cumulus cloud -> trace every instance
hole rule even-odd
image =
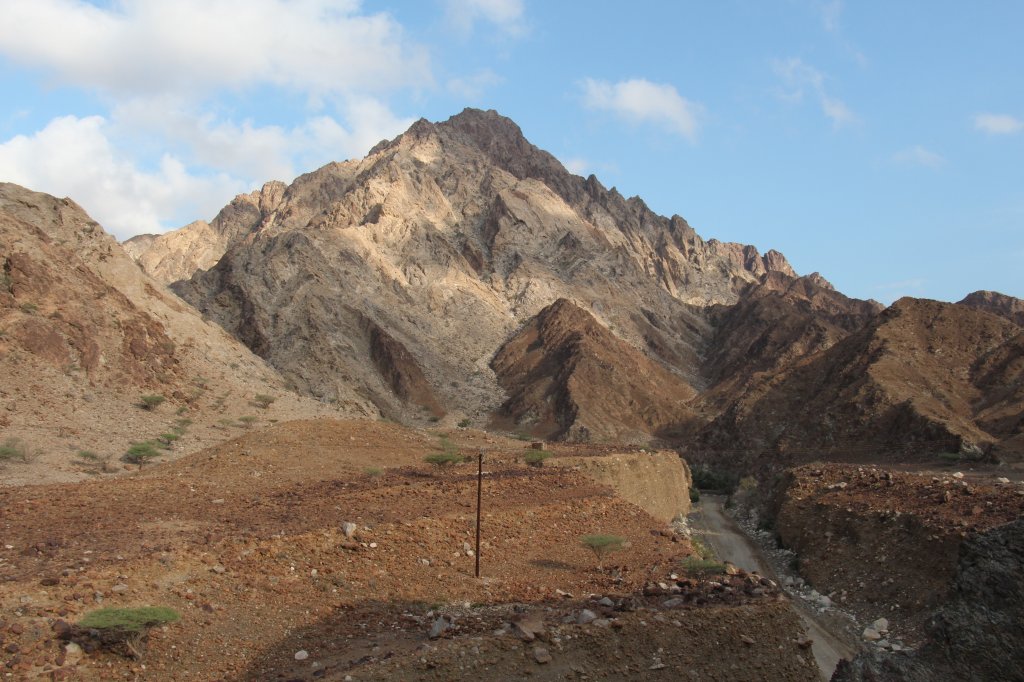
[[[858,117],[843,101],[829,94],[825,86],[826,76],[797,57],[783,60],[774,60],[772,64],[773,70],[783,83],[786,90],[782,93],[783,98],[797,101],[802,99],[806,91],[810,91],[817,100],[825,116],[831,120],[836,129],[858,122]]]
[[[0,145],[0,178],[58,196],[71,196],[109,231],[121,239],[143,232],[163,232],[162,219],[179,215],[183,195],[190,198],[190,207],[203,216],[211,216],[233,195],[246,189],[244,184],[222,173],[203,175],[190,174],[182,162],[173,156],[164,154],[151,170],[143,168],[121,154],[108,138],[110,123],[100,115],[83,118],[67,116],[53,119],[45,128],[30,136],[19,135]]]
[[[138,133],[163,138],[167,146],[183,149],[189,161],[205,166],[218,168],[250,182],[260,182],[270,179],[291,180],[297,172],[311,169],[331,161],[363,156],[379,140],[393,137],[412,124],[413,119],[396,117],[385,105],[371,97],[352,97],[341,106],[347,127],[330,115],[314,116],[290,128],[277,125],[256,125],[251,121],[218,120],[213,114],[194,111],[186,102],[174,99],[138,99],[119,105],[113,110],[113,120],[126,137]]]
[[[0,52],[20,63],[49,70],[63,83],[113,93],[190,92],[221,87],[240,88],[263,83],[319,95],[358,89],[372,91],[429,83],[430,73],[426,53],[404,41],[401,26],[386,13],[360,15],[360,2],[349,0],[124,0],[103,8],[82,0],[6,0],[0,30]]]
[[[935,169],[944,166],[947,161],[940,155],[919,145],[898,151],[892,157],[893,161],[900,164],[922,166]]]
[[[975,129],[994,135],[1005,135],[1014,134],[1024,131],[1024,120],[1015,117],[1010,115],[1003,114],[981,113],[974,116],[974,125]]]
[[[510,35],[517,36],[525,32],[524,9],[522,0],[446,0],[446,14],[449,22],[461,32],[467,34],[471,32],[477,22],[484,21],[492,24],[502,31]]]
[[[648,123],[657,125],[692,141],[696,138],[700,106],[682,97],[673,85],[654,83],[644,79],[633,79],[614,83],[587,78],[582,83],[584,105],[591,109],[608,111],[632,123]]]

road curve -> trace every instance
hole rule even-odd
[[[695,532],[721,561],[728,561],[739,567],[778,581],[777,576],[758,545],[746,535],[733,519],[724,513],[724,497],[716,495],[703,495],[689,517]],[[840,659],[852,658],[855,652],[820,624],[809,610],[797,600],[793,600],[794,607],[805,623],[807,634],[813,641],[812,650],[816,662],[820,668],[823,680],[829,680]]]

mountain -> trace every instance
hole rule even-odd
[[[680,216],[657,216],[642,201],[567,172],[554,157],[529,143],[516,124],[492,111],[467,110],[439,124],[420,120],[401,136],[378,144],[364,159],[329,164],[285,186],[276,182],[237,198],[213,220],[129,245],[141,266],[171,284],[173,290],[278,370],[297,391],[327,403],[355,404],[408,424],[439,420],[497,425],[550,438],[628,440],[668,438],[708,457],[736,460],[844,456],[881,452],[900,459],[948,450],[1014,452],[1022,450],[1019,325],[1020,300],[982,291],[955,305],[906,298],[889,307],[845,296],[817,273],[799,277],[781,253],[701,238]]]
[[[598,440],[617,442],[648,441],[651,435],[672,435],[693,418],[687,405],[697,393],[690,385],[657,362],[617,338],[585,311],[563,298],[544,309],[498,351],[492,363],[500,383],[510,396],[498,413],[535,434],[547,438],[585,441]]]
[[[330,402],[351,386],[390,417],[406,420],[437,416],[438,409],[483,422],[506,401],[491,364],[493,353],[544,308],[559,298],[571,299],[624,342],[647,353],[696,388],[704,384],[699,360],[709,329],[703,306],[734,303],[746,286],[770,272],[794,274],[783,256],[773,251],[761,256],[753,247],[702,240],[682,218],[657,216],[638,198],[627,199],[595,179],[571,175],[553,156],[532,146],[513,122],[493,112],[468,110],[440,124],[418,121],[404,135],[376,146],[365,159],[332,164],[296,179],[252,229],[236,231],[218,264],[173,285],[174,290],[276,367],[300,390]],[[397,393],[375,353],[369,326],[385,330],[408,372],[422,375],[432,397],[414,399]]]
[[[279,417],[333,413],[337,410],[289,393],[281,376],[237,341],[142,272],[111,237],[74,202],[31,191],[12,184],[0,183],[0,374],[0,429],[5,438],[18,438],[39,455],[38,468],[7,467],[4,480],[80,477],[83,462],[74,463],[78,452],[87,451],[99,459],[120,457],[132,441],[146,440],[167,432],[176,419],[190,420],[189,433],[174,446],[178,452],[194,450],[223,429],[220,421],[260,412],[249,404],[259,393],[277,398],[267,413]],[[140,407],[141,395],[162,395],[166,404],[150,411]],[[346,414],[376,414],[371,405],[354,402],[346,406]]]
[[[771,374],[733,401],[702,433],[700,449],[712,459],[717,452],[727,459],[752,461],[769,452],[776,461],[801,461],[817,458],[869,458],[886,452],[899,458],[923,459],[944,451],[973,457],[996,444],[1019,436],[1022,425],[1021,361],[1021,329],[1007,320],[960,305],[905,297],[871,319],[866,325],[830,347]]]
[[[958,303],[978,310],[983,310],[1006,318],[1020,326],[1024,326],[1024,300],[991,291],[976,291],[967,296]]]

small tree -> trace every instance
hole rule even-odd
[[[603,571],[603,560],[606,555],[612,552],[622,550],[625,544],[625,539],[619,536],[603,534],[597,534],[582,536],[581,541],[582,545],[592,551],[597,559],[598,563],[598,569]]]
[[[150,411],[154,410],[165,401],[164,396],[156,394],[141,395],[140,406],[144,409]]]
[[[160,454],[155,444],[151,441],[144,441],[140,442],[135,442],[131,443],[123,458],[125,462],[139,464],[140,470],[147,461],[156,457]]]
[[[257,394],[253,400],[254,405],[262,409],[266,409],[277,399],[273,396],[264,394]]]
[[[178,621],[180,617],[177,611],[167,607],[149,606],[132,608],[104,608],[86,614],[72,629],[68,634],[71,640],[98,640],[98,645],[131,658],[141,659],[149,628]]]

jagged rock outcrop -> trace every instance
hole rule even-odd
[[[936,680],[956,680],[975,681],[1024,679],[1024,630],[1019,625],[1024,617],[1024,581],[1021,576],[1024,565],[1024,518],[972,537],[962,545],[954,587],[947,603],[936,611],[928,626],[928,636],[925,644],[915,651],[896,654],[863,653],[852,662],[841,662],[832,678],[833,682],[929,682]]]
[[[989,312],[1010,320],[1020,326],[1024,326],[1024,300],[992,291],[976,291],[966,296],[958,304]]]
[[[1012,395],[1013,379],[999,372],[1018,372],[1019,327],[1003,319],[954,304],[905,297],[871,319],[867,325],[834,345],[769,376],[734,401],[702,432],[700,446],[710,458],[717,451],[728,451],[730,460],[750,462],[766,454],[779,461],[901,453],[901,457],[929,458],[941,452],[963,452],[972,456],[1010,436],[1020,421],[985,419],[986,410],[1019,410],[1020,404]],[[993,385],[1005,386],[1011,392],[993,404]],[[980,369],[991,366],[990,374]]]
[[[690,385],[661,365],[617,338],[585,311],[565,299],[560,299],[543,310],[499,350],[492,363],[500,384],[510,396],[500,409],[500,414],[536,435],[551,439],[629,441],[647,442],[653,435],[670,436],[678,433],[694,418],[686,406],[696,393]]]
[[[271,216],[283,199],[285,183],[273,181],[265,184],[260,190],[238,196],[216,216],[211,223],[201,220],[195,221],[177,230],[158,235],[148,234],[138,235],[121,243],[124,249],[152,277],[165,284],[191,277],[196,271],[209,269],[222,257],[228,246],[241,239]]]
[[[296,179],[283,193],[280,202],[240,239],[233,240],[216,266],[174,286],[176,291],[274,365],[302,390],[326,400],[334,399],[342,385],[353,386],[395,417],[412,418],[423,414],[422,405],[380,392],[381,373],[350,319],[357,312],[398,341],[421,372],[443,411],[486,416],[506,400],[489,365],[493,354],[524,322],[562,296],[579,302],[619,338],[671,365],[695,386],[702,383],[699,355],[710,330],[701,309],[709,303],[734,304],[744,287],[770,272],[794,273],[780,253],[759,254],[753,247],[702,240],[683,219],[658,217],[638,198],[625,199],[596,180],[570,175],[554,157],[528,143],[516,124],[493,112],[468,110],[441,124],[419,121],[400,137],[377,145],[365,159],[329,165]]]

